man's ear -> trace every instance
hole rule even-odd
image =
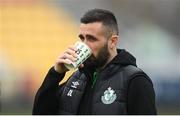
[[[109,40],[109,45],[110,49],[116,48],[118,42],[119,36],[117,35],[112,35],[112,36]]]

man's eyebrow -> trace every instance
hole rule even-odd
[[[85,37],[81,34],[77,37],[82,38],[83,38]]]
[[[92,35],[87,34],[86,37],[87,38],[97,39],[96,38],[96,37]]]

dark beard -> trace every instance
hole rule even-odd
[[[97,58],[93,55],[92,55],[83,63],[86,68],[91,69],[97,69],[103,67],[107,62],[110,56],[110,54],[108,50],[108,44],[106,43],[100,50],[97,56]]]

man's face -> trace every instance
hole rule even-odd
[[[105,65],[109,58],[110,54],[108,48],[108,40],[105,36],[104,26],[99,22],[93,22],[95,23],[81,24],[80,27],[80,32],[79,37],[81,40],[83,42],[89,46],[92,51],[92,55],[84,62],[84,65],[90,67],[95,68],[99,68]]]

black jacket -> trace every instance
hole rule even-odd
[[[84,87],[83,92],[77,92],[76,96],[80,96],[79,93],[82,93],[80,100],[77,100],[78,97],[73,97],[72,101],[66,97],[61,96],[66,96],[70,89],[70,84],[66,83],[59,86],[59,82],[61,81],[65,74],[60,74],[56,72],[52,67],[46,77],[42,85],[38,91],[35,98],[33,110],[33,114],[156,114],[155,101],[155,95],[152,83],[151,81],[145,73],[139,73],[133,74],[133,78],[130,78],[130,76],[123,76],[122,77],[123,73],[119,73],[124,67],[131,66],[136,67],[136,61],[134,57],[130,54],[124,50],[118,50],[118,55],[99,73],[98,79],[96,83],[94,88],[91,87],[92,83],[92,72],[94,71],[85,68],[75,72],[68,82],[75,77],[78,72],[78,77],[86,79],[82,84],[86,83]],[[113,87],[117,96],[117,103],[115,102],[108,106],[103,104],[102,101],[103,94],[104,92],[108,86]],[[73,108],[73,104],[79,104],[74,106],[77,110],[73,113],[71,113]],[[127,81],[123,81],[127,78],[128,79],[127,84],[123,84]],[[107,83],[111,84],[101,84],[102,82]],[[112,77],[115,80],[110,81]],[[94,105],[98,103],[100,105]],[[83,74],[85,76],[80,76]],[[62,109],[67,109],[63,111]],[[116,88],[117,85],[117,90]]]

